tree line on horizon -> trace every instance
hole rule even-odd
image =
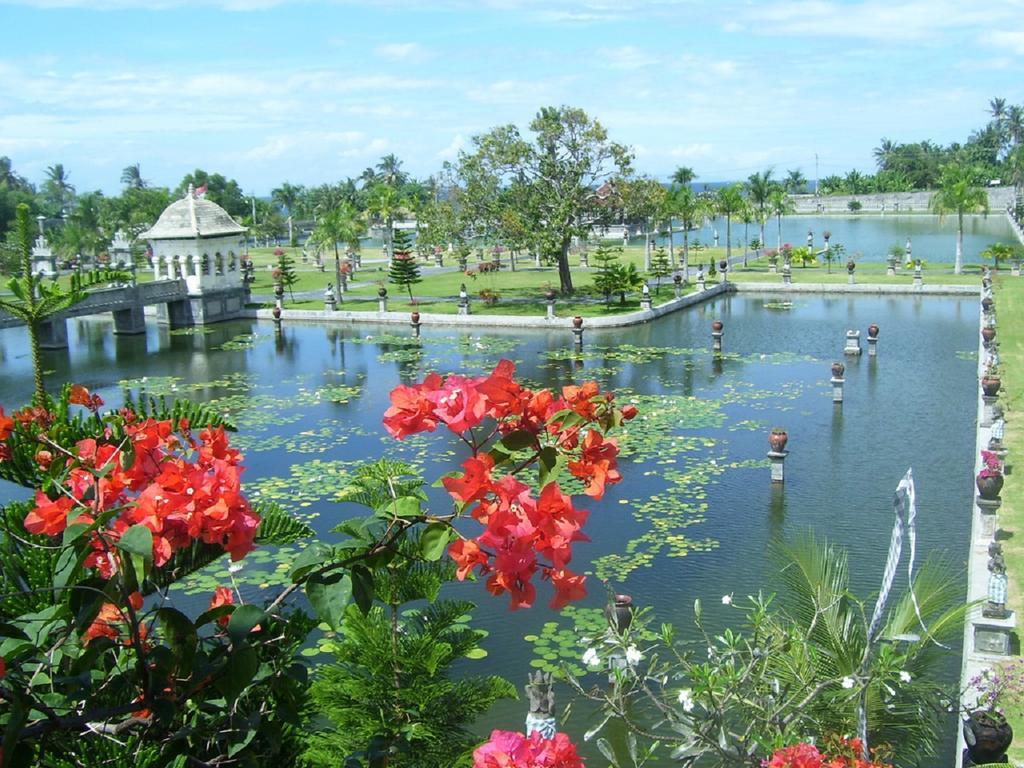
[[[470,249],[483,241],[498,242],[515,251],[534,251],[559,267],[562,292],[573,292],[567,257],[570,246],[597,224],[625,223],[649,245],[654,234],[676,231],[683,233],[682,266],[688,262],[688,232],[707,218],[724,217],[729,248],[733,221],[758,228],[758,247],[764,247],[766,221],[793,211],[789,196],[808,191],[808,181],[799,169],[775,179],[772,167],[750,175],[746,181],[697,192],[697,173],[689,166],[675,169],[668,184],[633,171],[631,148],[611,140],[603,126],[580,109],[545,107],[530,124],[531,140],[514,125],[500,126],[474,138],[470,147],[427,179],[416,179],[402,169],[402,160],[390,153],[356,177],[311,187],[285,182],[273,190],[269,200],[245,195],[237,181],[199,168],[185,175],[174,190],[149,184],[137,163],[122,171],[122,193],[110,197],[97,190],[78,194],[63,163],[50,166],[38,187],[16,172],[9,157],[0,157],[0,239],[8,238],[15,207],[22,202],[44,220],[47,238],[60,256],[100,255],[119,228],[133,237],[153,223],[172,200],[180,198],[192,184],[262,240],[298,237],[296,222],[314,222],[313,242],[334,252],[340,270],[339,242],[356,249],[368,226],[380,227],[389,259],[395,220],[412,216],[418,223],[417,249]],[[998,98],[990,102],[989,121],[964,142],[942,147],[929,141],[901,144],[884,138],[874,152],[879,172],[871,175],[852,170],[843,177],[829,176],[819,181],[822,194],[861,194],[959,186],[973,189],[996,177],[1020,187],[1024,181],[1024,109]],[[962,213],[980,209],[977,199],[963,209],[947,200],[939,209]],[[670,262],[675,266],[674,242],[670,238]]]

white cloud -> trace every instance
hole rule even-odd
[[[391,43],[378,46],[374,49],[374,53],[379,57],[386,59],[398,61],[416,60],[420,60],[426,57],[426,51],[420,44],[413,42],[408,42],[404,43]]]
[[[366,144],[361,146],[348,149],[339,152],[338,155],[345,158],[357,158],[373,156],[374,157],[386,152],[390,146],[389,142],[385,139],[381,138],[375,138]]]
[[[1018,55],[1024,55],[1024,30],[997,30],[983,35],[983,42],[992,45],[1003,48],[1008,48]]]
[[[612,69],[631,70],[644,68],[657,63],[658,59],[649,52],[631,45],[612,48],[602,48],[598,50],[595,60],[601,62]]]
[[[445,148],[436,153],[436,157],[440,160],[453,160],[457,158],[460,151],[465,148],[467,142],[462,134],[458,134],[453,137],[452,142]]]
[[[671,148],[668,152],[669,156],[678,159],[690,159],[708,157],[712,155],[714,149],[712,143],[702,142],[683,145],[677,145]]]

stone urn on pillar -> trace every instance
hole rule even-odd
[[[981,329],[981,334],[983,339],[986,344],[990,344],[994,340],[996,336],[996,329],[991,326],[987,326]]]
[[[788,440],[788,434],[783,428],[773,428],[769,435],[769,444],[773,452],[782,452],[785,450]]]
[[[1001,387],[1001,380],[998,376],[991,374],[985,374],[981,380],[981,385],[985,396],[993,397],[997,395]]]
[[[633,618],[633,612],[632,599],[630,595],[618,594],[614,596],[613,602],[607,605],[605,609],[605,614],[610,626],[621,636],[631,625]]]

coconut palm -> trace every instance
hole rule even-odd
[[[138,162],[123,168],[121,175],[121,182],[127,189],[145,189],[148,185],[146,180],[142,178],[141,171],[141,166]]]
[[[683,236],[683,257],[682,266],[684,274],[688,274],[688,237],[689,231],[698,227],[702,224],[708,213],[708,208],[705,200],[697,194],[688,186],[684,185],[674,189],[670,192],[672,209],[682,228]]]
[[[787,176],[783,183],[783,185],[788,192],[792,194],[802,193],[808,181],[800,169],[792,169],[787,172]]]
[[[317,225],[310,237],[310,241],[319,247],[332,248],[335,255],[335,286],[341,286],[342,276],[340,254],[338,244],[343,243],[354,249],[358,249],[360,237],[363,233],[365,228],[364,222],[356,210],[350,204],[344,203],[335,208],[328,211],[319,218]]]
[[[742,192],[742,185],[737,183],[719,189],[716,196],[715,203],[717,212],[725,217],[727,225],[726,246],[726,260],[731,261],[731,218],[740,213],[744,205],[744,200]]]
[[[296,215],[298,207],[303,195],[304,189],[301,185],[295,185],[288,182],[283,182],[280,186],[272,190],[271,195],[272,200],[286,212],[290,216]]]
[[[989,110],[992,118],[998,121],[1004,117],[1006,108],[1006,99],[997,97],[991,99],[989,103]]]
[[[760,229],[760,240],[763,246],[765,240],[765,224],[768,214],[768,206],[772,188],[774,184],[771,178],[773,170],[770,168],[762,172],[753,174],[748,178],[747,187],[748,197],[757,212]]]
[[[961,274],[963,267],[963,218],[965,214],[981,212],[987,216],[988,210],[988,196],[986,190],[978,185],[979,173],[978,169],[962,163],[954,162],[944,166],[940,177],[939,188],[931,200],[931,209],[941,217],[956,212],[958,225],[954,273]]]
[[[57,213],[66,211],[74,197],[74,186],[69,183],[69,176],[61,163],[46,168],[46,178],[42,187],[47,200],[55,209]]]
[[[769,211],[777,218],[778,232],[778,242],[777,247],[780,251],[782,247],[781,219],[783,215],[791,214],[795,212],[795,208],[785,189],[779,186],[772,188],[769,199]]]
[[[675,184],[683,186],[687,186],[691,184],[693,180],[697,178],[697,175],[692,168],[685,166],[680,166],[672,173],[671,181]]]
[[[402,163],[393,153],[382,157],[376,168],[376,180],[394,188],[400,188],[408,179],[408,174],[401,170]]]
[[[876,147],[873,151],[877,166],[879,170],[886,170],[888,167],[897,151],[897,145],[889,139],[883,137],[879,147]]]
[[[383,237],[386,257],[389,263],[393,257],[393,229],[396,218],[401,215],[404,209],[403,201],[399,193],[395,188],[384,183],[378,183],[371,188],[367,200],[367,211],[379,222],[383,229]]]

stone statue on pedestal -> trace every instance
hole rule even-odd
[[[539,671],[528,676],[529,683],[524,688],[530,703],[530,709],[526,719],[526,735],[530,736],[533,732],[538,732],[545,739],[552,739],[556,732],[557,725],[554,712],[555,708],[553,685],[553,674]]]
[[[982,611],[983,617],[990,618],[1004,619],[1008,617],[1006,606],[1008,581],[1005,562],[1002,552],[1001,544],[997,542],[992,542],[988,549],[989,556],[988,569],[990,573],[988,584],[988,600]]]

